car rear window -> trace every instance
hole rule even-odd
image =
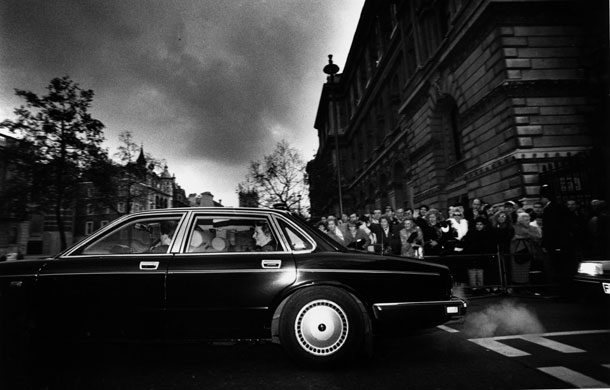
[[[298,230],[291,226],[289,226],[285,221],[280,221],[280,224],[286,238],[292,250],[295,251],[309,250],[313,249],[313,245],[311,241],[307,239],[305,235]]]

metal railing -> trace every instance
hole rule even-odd
[[[477,295],[500,294],[513,294],[544,295],[549,293],[556,285],[553,280],[552,271],[547,257],[543,255],[541,259],[519,258],[520,255],[499,252],[494,253],[480,254],[453,254],[438,256],[424,256],[424,261],[445,265],[449,268],[453,275],[456,288],[468,296]]]

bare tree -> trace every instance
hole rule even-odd
[[[134,161],[140,149],[133,139],[133,135],[131,131],[125,131],[119,134],[119,141],[122,143],[117,147],[118,151],[113,155],[116,157],[124,164],[126,164]]]
[[[238,185],[237,192],[244,194],[256,194],[260,206],[267,207],[280,206],[287,209],[296,210],[302,206],[301,202],[307,203],[308,191],[305,182],[305,165],[298,151],[290,146],[287,141],[283,140],[277,143],[272,153],[264,156],[262,160],[250,162],[249,169],[244,181]]]
[[[119,134],[119,141],[122,143],[117,147],[118,151],[114,155],[124,165],[134,162],[139,154],[142,150],[144,146],[139,146],[134,140],[133,135],[131,131],[125,131]],[[148,166],[152,165],[157,173],[163,170],[167,163],[165,159],[158,159],[149,153],[144,153],[145,158]]]

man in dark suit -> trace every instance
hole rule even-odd
[[[565,206],[556,201],[555,195],[553,190],[550,186],[545,184],[541,187],[540,194],[543,207],[542,247],[548,254],[550,265],[552,268],[551,272],[554,282],[559,284],[561,295],[568,295],[570,292],[572,278],[577,269],[578,262],[575,255],[575,244],[573,234],[571,230],[569,210]]]

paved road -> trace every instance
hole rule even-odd
[[[507,360],[542,373],[561,381],[560,388],[610,388],[610,306],[607,301],[564,300],[532,298],[514,299],[484,300],[475,305],[463,324],[451,325],[440,328],[465,336],[467,340],[477,345],[488,355],[498,355]]]
[[[409,335],[399,339],[377,339],[374,357],[361,359],[344,368],[322,371],[303,368],[288,359],[279,346],[266,343],[244,343],[210,344],[194,343],[176,344],[94,343],[73,345],[58,353],[57,358],[48,360],[50,388],[65,389],[252,389],[271,388],[294,389],[456,389],[498,389],[610,387],[610,308],[600,303],[570,302],[540,299],[494,297],[471,301],[469,314],[463,323],[454,323]]]

